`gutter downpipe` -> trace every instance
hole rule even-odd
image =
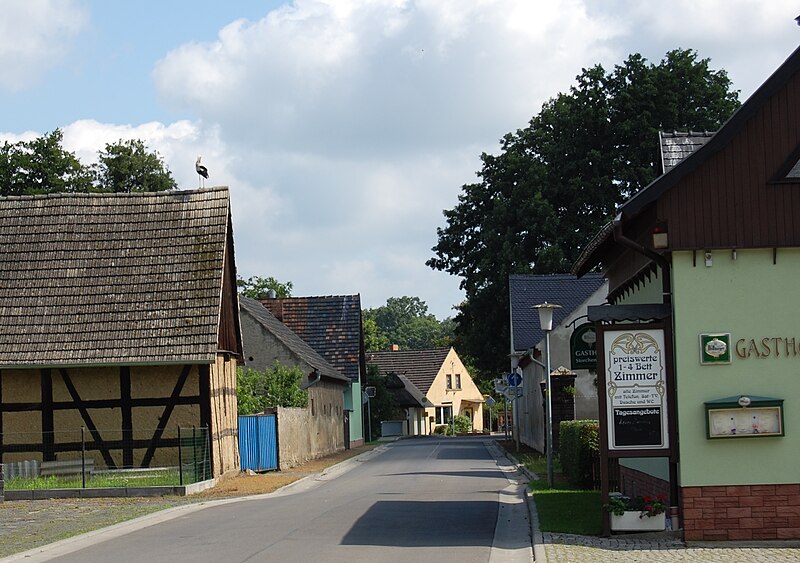
[[[671,286],[671,263],[664,256],[626,237],[622,231],[623,225],[621,212],[615,216],[613,223],[613,237],[616,242],[654,261],[662,268],[662,303],[669,306],[672,311]],[[674,420],[674,416],[670,416],[668,427],[670,432],[672,456],[669,460],[670,494],[671,501],[678,505],[678,511],[682,505],[680,497],[680,490],[678,486],[677,458],[678,454],[677,447],[677,421]],[[672,397],[671,404],[676,405],[676,379],[673,372],[669,377],[671,381],[670,390]],[[668,337],[667,347],[672,350],[672,316],[667,331]]]
[[[321,381],[321,373],[315,368],[309,375],[309,381],[306,383],[301,385],[300,387],[303,391],[315,385]],[[310,376],[316,376],[316,379],[312,380]]]

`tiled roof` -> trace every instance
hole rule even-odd
[[[361,304],[359,295],[295,297],[259,300],[276,318],[287,326],[344,375],[352,379],[358,379],[361,372],[362,337],[361,332]]]
[[[217,351],[224,258],[229,225],[229,197],[227,188],[212,188],[198,191],[126,194],[61,194],[0,198],[0,367],[188,363],[212,363]]]
[[[343,375],[295,333],[284,324],[276,319],[259,301],[242,296],[239,299],[240,308],[246,311],[257,322],[288,349],[299,357],[309,365],[318,370],[320,374],[324,377],[338,381],[346,382],[350,380]]]
[[[374,364],[378,366],[382,374],[394,373],[403,376],[415,386],[422,394],[426,395],[444,362],[451,348],[437,348],[424,350],[404,350],[371,352],[367,360],[367,364]]]
[[[423,408],[429,404],[423,394],[406,378],[402,374],[391,373],[386,375],[387,382],[386,384],[388,392],[394,397],[395,403],[398,407],[405,408],[409,407],[416,408]]]
[[[706,144],[713,137],[714,132],[691,132],[660,132],[659,136],[661,152],[662,168],[662,173],[668,172],[687,157],[700,147]]]
[[[546,302],[562,305],[554,311],[553,328],[557,326],[602,286],[605,280],[600,273],[589,273],[579,279],[569,274],[543,275],[509,275],[509,288],[512,320],[513,346],[515,351],[524,351],[536,346],[544,337],[544,331],[541,330],[538,313],[532,306]]]

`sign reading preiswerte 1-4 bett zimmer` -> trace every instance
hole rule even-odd
[[[645,330],[609,331],[604,332],[604,350],[606,365],[606,381],[608,445],[610,450],[668,449],[666,387],[664,357],[664,329],[647,329]]]

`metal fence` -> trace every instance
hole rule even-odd
[[[157,429],[129,431],[90,429],[83,427],[76,430],[48,432],[9,432],[0,434],[0,460],[4,472],[6,490],[166,486],[180,486],[211,479],[210,446],[209,433],[206,427],[176,428],[170,433]]]

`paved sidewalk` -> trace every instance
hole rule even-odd
[[[658,562],[725,563],[731,562],[742,563],[773,563],[800,562],[800,542],[693,542],[689,545],[670,534],[635,534],[619,535],[606,538],[547,532],[541,532],[533,495],[528,495],[535,563],[604,563],[611,562],[644,563]],[[530,477],[536,477],[525,471]]]

